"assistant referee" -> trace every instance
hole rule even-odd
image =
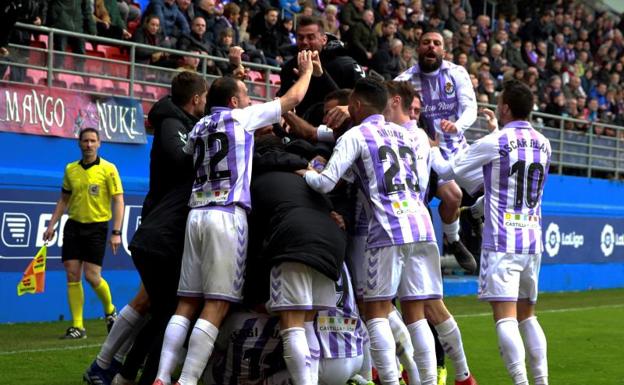
[[[73,322],[62,338],[69,339],[77,339],[86,338],[86,331],[83,324],[84,293],[81,280],[83,270],[87,281],[94,290],[103,305],[108,331],[112,327],[117,315],[108,284],[101,276],[102,264],[105,251],[109,220],[113,217],[113,228],[109,242],[115,255],[121,243],[121,228],[124,210],[123,190],[119,174],[115,165],[99,157],[98,150],[101,144],[99,133],[95,128],[84,128],[79,135],[79,145],[83,159],[68,164],[65,169],[61,195],[56,205],[53,215],[43,236],[44,242],[54,238],[56,224],[67,209],[69,216],[64,228],[63,236],[62,259],[67,274],[68,290],[68,300]],[[111,214],[111,200],[113,209]]]

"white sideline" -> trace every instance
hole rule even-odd
[[[536,312],[538,316],[545,313],[559,313],[576,311],[580,311],[601,309],[616,308],[620,308],[624,307],[624,304],[615,304],[611,305],[606,305],[594,306],[571,308],[554,309],[544,310],[539,310]],[[454,318],[468,318],[488,316],[492,316],[492,312],[485,312],[483,313],[466,314],[458,315],[453,315]],[[2,354],[0,351],[0,355]]]
[[[11,351],[0,351],[0,356],[13,355],[27,353],[33,353],[46,352],[61,351],[78,350],[92,348],[101,346],[101,344],[91,344],[87,345],[73,346],[39,349],[30,349]],[[624,307],[624,304],[616,304],[614,305],[606,305],[586,307],[568,308],[544,310],[538,312],[538,314],[549,313],[559,313],[577,311],[581,311],[612,308],[620,308]],[[481,313],[458,315],[454,315],[454,318],[467,318],[491,316],[491,312],[484,312],[486,313]]]
[[[103,344],[89,344],[87,345],[73,346],[45,348],[41,349],[30,349],[11,351],[0,351],[0,356],[8,355],[12,355],[26,353],[33,353],[46,352],[61,351],[78,350],[99,347]]]

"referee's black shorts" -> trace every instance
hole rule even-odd
[[[62,257],[62,261],[71,260],[79,260],[101,266],[102,264],[106,248],[106,242],[108,230],[108,222],[82,223],[69,219],[65,224],[63,236]]]

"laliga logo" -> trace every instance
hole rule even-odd
[[[558,254],[560,247],[561,241],[561,237],[559,227],[556,223],[551,222],[548,226],[545,235],[545,247],[546,251],[551,258]]]
[[[609,224],[606,224],[603,228],[601,235],[601,243],[600,241],[601,250],[605,257],[609,256],[613,253],[615,245],[614,240],[615,236],[613,227]]]

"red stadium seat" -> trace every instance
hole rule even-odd
[[[105,67],[106,69],[106,73],[117,77],[128,78],[129,74],[129,64],[121,63],[117,63],[107,62]],[[128,62],[128,57],[125,55],[114,55],[109,59],[113,59],[119,61]]]
[[[93,59],[89,58],[85,59],[85,71],[89,73],[97,74],[101,74],[104,64],[105,63],[99,59],[106,57],[103,52],[91,50],[87,50],[86,53],[87,56],[93,57]]]
[[[32,40],[30,42],[30,47],[36,48],[29,50],[29,64],[39,66],[45,66],[46,64],[47,53],[43,51],[36,49],[47,49],[46,43],[40,41]]]
[[[81,76],[62,73],[59,73],[57,79],[62,81],[66,83],[69,89],[70,88],[76,88],[75,85],[79,85],[77,86],[80,87],[80,85],[84,85],[85,82],[83,77]]]
[[[262,82],[263,80],[263,76],[261,72],[250,70],[247,74],[248,79],[254,82]]]
[[[54,79],[52,82],[52,87],[63,88],[67,88],[67,83],[64,81],[58,79]],[[48,79],[47,77],[45,78],[41,78],[38,82],[37,84],[40,85],[47,86],[48,84]]]
[[[40,80],[47,77],[47,71],[41,70],[32,69],[28,68],[27,70],[26,68],[26,76],[32,78],[33,82],[31,83],[36,84],[40,84]]]
[[[279,74],[275,74],[271,73],[269,78],[269,82],[274,85],[278,85],[281,84],[281,78]]]
[[[97,45],[97,50],[104,53],[107,58],[113,58],[114,55],[118,55],[118,56],[122,55],[121,49],[119,47],[115,46],[101,45]]]
[[[107,79],[95,78],[91,78],[89,82],[91,84],[95,85],[96,89],[100,92],[104,92],[103,90],[109,89],[113,89],[115,88],[114,84],[111,80]]]

